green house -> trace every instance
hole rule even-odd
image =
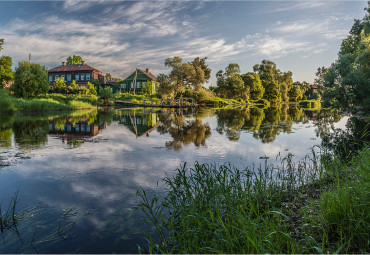
[[[120,82],[119,81],[120,85],[121,92],[127,92],[134,93],[134,89],[137,94],[137,92],[141,92],[151,94],[156,93],[159,84],[157,81],[155,76],[147,69],[145,71],[140,69],[137,69],[130,75],[127,78]],[[136,78],[136,89],[135,86],[135,76]]]

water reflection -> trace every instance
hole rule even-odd
[[[34,229],[46,234],[53,232],[60,216],[60,212],[66,208],[75,208],[77,213],[72,222],[76,222],[69,239],[37,250],[42,253],[137,253],[137,244],[145,244],[144,236],[145,226],[141,221],[141,215],[135,209],[137,205],[136,191],[142,186],[150,195],[161,192],[163,187],[159,186],[163,177],[172,173],[182,162],[223,163],[229,161],[239,167],[244,167],[261,162],[260,155],[272,158],[287,148],[299,156],[306,154],[307,148],[321,141],[310,140],[318,129],[331,130],[332,124],[341,119],[340,115],[332,116],[330,112],[307,112],[295,107],[280,106],[266,109],[257,108],[217,109],[152,109],[148,108],[124,109],[106,109],[41,115],[15,116],[0,116],[0,158],[12,153],[17,154],[21,150],[29,159],[2,167],[0,173],[0,201],[14,191],[14,187],[20,187],[20,209],[37,205],[40,201],[50,207],[37,221],[33,219],[23,232],[32,240]],[[22,251],[20,241],[8,242],[6,246],[0,246],[0,253],[7,253],[35,252],[30,247]],[[77,146],[80,141],[87,141]]]

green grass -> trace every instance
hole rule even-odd
[[[144,190],[137,191],[141,200],[140,207],[147,216],[146,222],[156,229],[155,235],[148,233],[148,252],[153,253],[324,253],[360,253],[369,253],[369,181],[370,151],[368,147],[362,151],[356,159],[347,166],[337,159],[329,162],[325,156],[322,161],[316,152],[294,164],[291,155],[281,160],[280,164],[251,169],[240,170],[227,163],[220,166],[195,163],[190,169],[185,165],[178,169],[175,175],[164,179],[166,190],[163,195],[155,195],[150,200]]]
[[[96,100],[97,102],[96,96],[67,96],[59,94],[49,94],[43,97],[38,97],[29,99],[17,98],[10,95],[6,90],[0,89],[0,112],[6,113],[19,112],[39,112],[62,111],[66,111],[82,109],[90,109],[95,107],[90,103]]]
[[[320,109],[321,107],[321,102],[317,100],[302,100],[300,101],[299,102],[299,106],[302,108],[307,108],[311,110],[316,109]]]

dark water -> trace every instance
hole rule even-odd
[[[298,159],[306,155],[312,146],[321,142],[321,138],[330,132],[335,127],[344,127],[348,118],[331,111],[305,111],[301,109],[282,106],[277,108],[259,109],[260,108],[216,110],[212,109],[163,110],[142,108],[123,110],[106,109],[60,114],[9,116],[0,116],[0,199],[3,216],[13,196],[18,191],[16,210],[20,217],[11,228],[0,233],[0,253],[138,253],[138,245],[145,247],[145,231],[152,231],[142,221],[143,214],[137,209],[138,199],[135,192],[140,188],[144,188],[149,195],[163,191],[162,178],[173,174],[175,169],[185,162],[222,163],[228,161],[241,168],[264,163],[267,156],[273,162],[278,153],[284,156],[291,152]]]

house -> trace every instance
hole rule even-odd
[[[121,92],[133,92],[134,90],[135,89],[135,92],[144,92],[144,91],[150,94],[154,93],[156,92],[159,85],[157,81],[155,76],[147,69],[145,71],[141,69],[137,69],[130,75],[125,79],[123,81],[119,82],[120,86]],[[136,78],[136,89],[135,87],[134,89],[135,81],[135,76]]]
[[[311,84],[309,89],[305,92],[305,94],[307,97],[307,99],[312,99],[314,93],[317,91],[318,87],[316,84]]]
[[[82,64],[74,64],[68,65],[64,62],[62,62],[62,65],[49,70],[48,69],[49,88],[54,88],[54,81],[62,76],[69,85],[74,79],[79,86],[86,86],[88,82],[97,79],[102,83],[105,83],[105,78],[102,73],[102,72],[86,64],[85,61],[82,61]]]
[[[132,133],[136,135],[137,138],[144,135],[148,136],[153,131],[160,125],[159,116],[159,111],[153,111],[153,107],[150,112],[145,109],[141,110],[132,109],[134,110],[120,112],[120,114],[114,117],[118,122],[118,123],[123,125],[127,127]]]

